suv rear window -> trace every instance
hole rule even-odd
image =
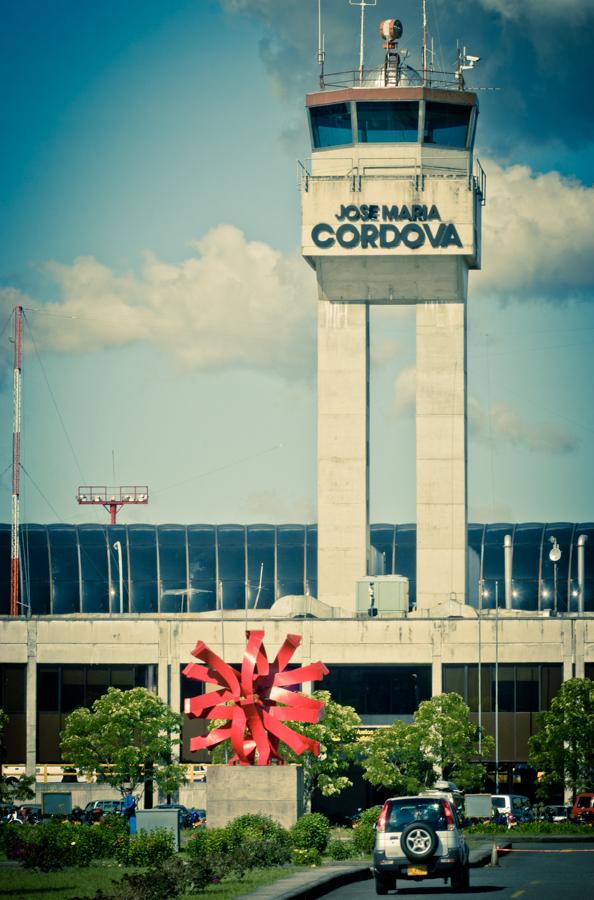
[[[400,832],[412,822],[421,820],[429,823],[437,830],[445,830],[447,826],[442,800],[426,799],[412,799],[393,800],[390,806],[386,826],[386,832]]]

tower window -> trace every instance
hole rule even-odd
[[[418,135],[418,102],[387,102],[359,102],[357,106],[358,142],[382,142],[386,143],[397,142],[416,142]]]
[[[321,148],[333,146],[351,144],[352,140],[351,114],[349,104],[339,103],[326,106],[312,107],[310,111],[314,148]]]
[[[437,103],[428,101],[426,105],[424,139],[424,144],[433,144],[457,148],[464,148],[466,144],[470,117],[471,107],[444,103]]]

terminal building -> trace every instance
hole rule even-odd
[[[528,766],[528,739],[564,680],[594,675],[594,523],[467,523],[467,305],[473,270],[481,266],[481,217],[486,195],[485,177],[473,153],[479,113],[477,95],[465,88],[464,73],[477,59],[460,54],[455,73],[441,73],[410,70],[398,45],[403,28],[396,19],[381,24],[386,59],[378,69],[321,78],[320,88],[305,98],[313,157],[301,167],[302,254],[316,272],[318,291],[318,521],[308,525],[23,525],[19,531],[21,603],[18,616],[10,615],[11,527],[0,526],[0,705],[11,716],[4,763],[22,764],[30,774],[43,765],[59,763],[59,733],[66,715],[79,705],[89,705],[109,687],[147,686],[180,710],[187,690],[181,672],[199,638],[232,664],[242,660],[246,627],[264,629],[269,650],[274,652],[289,631],[303,635],[297,663],[322,660],[331,671],[323,684],[340,703],[353,705],[369,729],[411,718],[420,701],[447,690],[462,694],[475,718],[499,741],[488,767],[491,789],[533,794],[535,774]],[[416,307],[416,472],[399,476],[416,478],[416,524],[369,524],[369,315],[373,304]],[[181,760],[206,763],[209,757],[188,751],[188,738],[201,723],[186,725]]]

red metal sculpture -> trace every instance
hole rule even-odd
[[[235,754],[228,764],[255,765],[270,765],[273,760],[280,764],[285,763],[278,751],[279,744],[284,741],[297,755],[309,750],[318,756],[319,748],[318,742],[297,733],[283,723],[288,721],[314,723],[320,720],[324,704],[287,688],[308,681],[317,681],[329,672],[321,661],[289,670],[285,670],[302,639],[299,635],[288,634],[274,661],[269,663],[263,644],[264,631],[246,631],[247,643],[240,671],[226,663],[200,640],[191,654],[207,665],[188,664],[182,673],[191,679],[217,685],[219,689],[185,700],[185,712],[189,717],[224,720],[227,724],[212,730],[206,737],[191,738],[189,750],[211,749],[229,738]]]

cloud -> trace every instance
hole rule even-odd
[[[92,257],[80,257],[70,265],[48,263],[44,270],[57,286],[60,298],[43,306],[44,316],[39,316],[36,337],[42,350],[64,353],[84,353],[143,342],[169,353],[181,368],[214,371],[225,368],[245,368],[276,373],[292,379],[313,377],[315,344],[315,293],[312,273],[299,257],[287,257],[262,242],[250,241],[233,225],[219,225],[191,245],[194,253],[179,264],[168,264],[147,253],[140,275],[118,274]],[[2,305],[14,304],[16,291],[1,291]],[[30,299],[19,295],[24,306],[34,305]]]
[[[479,139],[497,155],[528,149],[534,141],[556,143],[574,148],[594,139],[594,119],[584,93],[575,87],[594,82],[594,55],[589,50],[588,36],[594,28],[594,4],[589,0],[476,0],[443,0],[430,5],[429,34],[436,39],[437,67],[452,72],[458,39],[482,60],[478,69],[467,77],[469,85],[499,89],[494,93],[480,94],[482,111]],[[260,55],[274,83],[296,103],[286,111],[289,116],[302,106],[303,93],[317,89],[316,45],[317,41],[317,5],[314,0],[218,0],[235,28],[242,18],[257,23],[261,30]],[[322,0],[323,27],[326,37],[326,72],[341,72],[358,68],[359,10],[346,4],[346,0]],[[409,64],[420,68],[420,5],[417,0],[401,0],[397,12],[405,27],[401,46],[410,50]],[[377,36],[378,22],[395,14],[393,0],[379,0],[376,7],[367,11],[366,58],[368,67],[381,64],[383,52]]]
[[[529,19],[535,16],[551,18],[572,17],[581,17],[592,13],[592,0],[525,0],[521,3],[516,0],[478,0],[486,10],[499,12],[505,18],[514,20]]]
[[[507,445],[543,454],[560,455],[573,452],[579,448],[579,440],[565,427],[560,427],[547,422],[528,422],[515,410],[506,403],[493,404],[489,423],[489,414],[471,394],[468,398],[468,411],[469,430],[473,439],[488,443],[492,440],[499,445]],[[414,366],[401,371],[395,380],[394,389],[395,409],[406,415],[413,415],[415,410],[416,372]]]
[[[575,299],[594,299],[594,271],[591,264],[594,254],[594,187],[587,187],[578,181],[564,178],[555,171],[537,175],[527,165],[504,168],[492,161],[484,165],[488,175],[487,204],[483,212],[483,272],[471,276],[471,290],[508,299],[516,297],[547,298],[557,303]]]
[[[407,414],[414,413],[416,404],[416,368],[413,366],[400,371],[395,380],[394,387],[394,395],[395,407],[397,411]]]

